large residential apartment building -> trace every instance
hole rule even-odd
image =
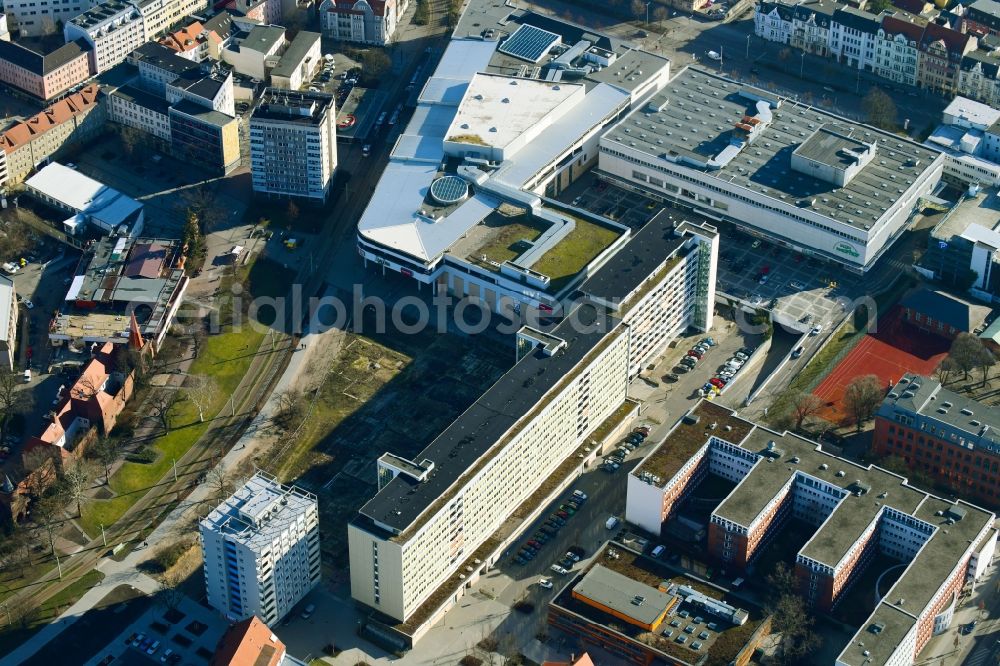
[[[878,455],[900,457],[913,469],[923,472],[943,487],[951,488],[957,494],[991,506],[1000,506],[1000,415],[995,408],[981,404],[942,387],[940,382],[932,378],[906,374],[889,392],[876,414],[873,450]]]
[[[323,0],[319,6],[319,13],[321,28],[323,35],[330,38],[343,41],[368,44],[385,45],[390,43],[399,22],[409,6],[410,0]]]
[[[57,33],[60,25],[99,4],[99,0],[4,0],[3,5],[3,12],[8,20],[10,29],[17,29],[22,37],[37,37]]]
[[[0,135],[0,146],[6,166],[6,172],[0,176],[0,187],[21,182],[29,173],[52,157],[57,156],[63,147],[75,143],[81,143],[97,136],[103,130],[106,113],[99,101],[100,92],[97,85],[90,85],[59,101],[32,117],[15,123]]]
[[[837,666],[877,666],[914,663],[930,638],[949,629],[962,592],[983,577],[994,555],[997,539],[993,513],[966,502],[940,498],[910,486],[905,478],[874,466],[862,466],[823,451],[820,445],[793,434],[774,432],[744,419],[725,407],[704,401],[688,412],[628,477],[626,520],[656,535],[709,474],[735,485],[710,514],[707,546],[711,557],[728,571],[739,572],[748,568],[792,519],[799,528],[813,530],[805,545],[795,553],[795,572],[801,594],[815,607],[828,612],[840,603],[877,554],[899,561],[906,568],[838,656]]]
[[[90,61],[89,45],[83,40],[70,41],[54,50],[44,52],[10,41],[0,40],[0,81],[12,86],[42,101],[47,101],[57,97],[88,79],[94,73]]]
[[[311,493],[279,483],[274,477],[259,471],[199,523],[208,603],[234,623],[255,616],[267,624],[273,624],[282,619],[319,582],[321,574],[317,497]]]
[[[99,74],[124,61],[131,52],[147,41],[143,17],[139,9],[136,5],[120,0],[108,0],[70,20],[64,26],[64,35],[67,42],[79,39],[87,43],[90,48],[91,67],[94,73]]]
[[[913,14],[893,6],[877,15],[833,0],[811,0],[795,3],[778,0],[766,0],[755,5],[755,33],[764,39],[832,58],[850,67],[870,72],[897,83],[923,88],[944,95],[961,94],[986,101],[995,96],[996,70],[991,42],[981,42],[982,31],[976,31],[975,24],[963,18]]]
[[[729,80],[704,69],[689,67],[674,76],[668,85],[601,136],[598,170],[602,177],[663,201],[681,203],[712,219],[726,220],[751,234],[835,262],[856,273],[865,273],[905,230],[924,195],[930,194],[941,179],[944,156],[918,143],[760,89]]]
[[[267,88],[250,118],[250,146],[251,172],[254,192],[268,196],[305,198],[321,203],[326,200],[337,165],[337,153],[334,97],[328,94],[273,88]]]

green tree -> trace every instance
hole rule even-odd
[[[878,15],[884,11],[891,8],[893,6],[891,0],[869,0],[865,10],[873,14]]]
[[[186,252],[187,256],[190,260],[204,256],[205,251],[204,240],[201,229],[198,215],[193,209],[189,209],[182,237],[183,243],[187,248]]]

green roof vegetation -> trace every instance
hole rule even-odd
[[[445,140],[454,142],[461,143],[485,146],[489,146],[480,136],[473,134],[462,134],[449,137]]]
[[[499,212],[493,212],[480,224],[491,230],[487,241],[470,253],[469,260],[490,270],[496,269],[489,261],[499,264],[513,259],[529,249],[525,241],[533,242],[544,232],[548,225],[532,218],[529,214],[523,213],[513,216],[506,216]]]
[[[530,268],[551,278],[550,292],[557,292],[565,286],[587,265],[618,238],[620,231],[579,218],[574,218],[576,227]]]

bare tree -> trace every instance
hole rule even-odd
[[[47,538],[48,545],[51,555],[55,555],[54,538],[55,532],[60,522],[60,515],[62,511],[62,505],[56,495],[47,495],[34,502],[31,513],[31,517],[40,530]]]
[[[952,377],[955,372],[959,371],[954,361],[950,357],[946,356],[939,363],[935,371],[938,379],[942,385],[946,385]]]
[[[305,406],[304,396],[302,391],[294,389],[286,389],[278,394],[276,398],[277,405],[277,409],[274,416],[274,421],[283,428],[287,429],[291,429],[301,417],[304,411]]]
[[[78,516],[82,515],[82,504],[88,497],[87,493],[90,489],[95,476],[95,470],[93,464],[85,459],[76,459],[66,463],[59,487],[59,494],[65,501],[75,503]]]
[[[766,606],[768,611],[772,616],[772,630],[782,636],[770,663],[785,664],[808,663],[808,657],[820,646],[820,640],[813,630],[814,618],[810,615],[803,599],[798,593],[798,583],[793,570],[784,563],[780,561],[766,579],[769,590]]]
[[[217,395],[219,390],[217,382],[212,377],[205,375],[192,375],[187,378],[185,385],[185,392],[187,397],[197,407],[199,418],[199,422],[204,422],[205,418],[204,413],[205,409],[211,405],[213,398]]]
[[[874,413],[884,397],[884,391],[880,381],[876,375],[872,374],[856,377],[846,386],[843,401],[859,432],[865,422],[873,417]]]
[[[0,371],[0,441],[6,436],[10,418],[16,413],[25,413],[29,408],[31,392],[23,389],[22,376],[15,373],[4,366]]]
[[[4,607],[8,615],[11,624],[22,629],[27,629],[32,623],[38,610],[38,603],[36,599],[29,595],[13,595],[4,602]]]
[[[35,447],[24,453],[22,460],[26,475],[26,486],[30,496],[34,499],[40,499],[56,476],[56,466],[53,455],[43,447]]]
[[[119,460],[123,452],[122,442],[119,439],[110,437],[101,437],[88,449],[87,454],[99,464],[102,466],[105,476],[105,484],[110,483],[110,472],[115,463]]]
[[[820,411],[824,404],[819,397],[812,393],[807,393],[803,392],[797,396],[793,405],[793,411],[795,415],[795,429],[800,431],[806,419]]]
[[[992,365],[994,361],[992,354],[987,350],[979,338],[967,333],[960,333],[953,341],[948,355],[957,369],[963,372],[964,379],[968,380],[969,372],[978,367],[987,367]]]
[[[229,495],[233,489],[233,484],[230,476],[221,466],[217,466],[210,469],[205,475],[204,483],[210,488],[211,492],[210,496],[211,500],[216,502],[220,501]]]
[[[161,389],[152,392],[148,399],[148,404],[152,415],[158,420],[164,431],[169,432],[171,428],[171,413],[176,397],[173,390]]]

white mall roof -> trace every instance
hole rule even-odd
[[[57,163],[50,163],[25,182],[27,186],[79,213],[84,213],[99,225],[111,229],[129,221],[136,212],[142,209],[142,204],[127,196],[77,171]]]
[[[559,107],[576,95],[583,95],[584,85],[519,78],[491,74],[477,73],[469,85],[463,101],[449,129],[448,139],[463,136],[474,136],[484,143],[497,148],[503,148],[552,113],[558,114]]]
[[[445,157],[443,141],[459,111],[459,105],[474,78],[489,88],[509,85],[510,77],[476,76],[488,67],[497,43],[488,41],[457,39],[451,41],[438,67],[421,92],[417,109],[393,149],[390,160],[358,225],[359,234],[377,244],[426,262],[441,255],[466,232],[488,216],[502,202],[479,187],[479,192],[435,222],[420,214],[431,184]],[[598,84],[581,100],[566,109],[561,116],[492,175],[489,180],[499,186],[520,189],[532,177],[621,104],[629,102],[629,93],[608,84]],[[513,139],[552,110],[552,105],[539,112],[525,108],[531,101],[522,98],[518,104],[512,104],[514,113],[497,119],[497,128],[510,121],[515,126],[506,140]],[[542,94],[543,88],[551,93],[554,84],[519,78],[528,98]],[[556,107],[581,86],[562,83],[556,95]],[[486,123],[485,105],[479,105],[477,122]],[[519,112],[528,117],[528,122],[518,116]],[[495,97],[498,92],[486,90]]]

